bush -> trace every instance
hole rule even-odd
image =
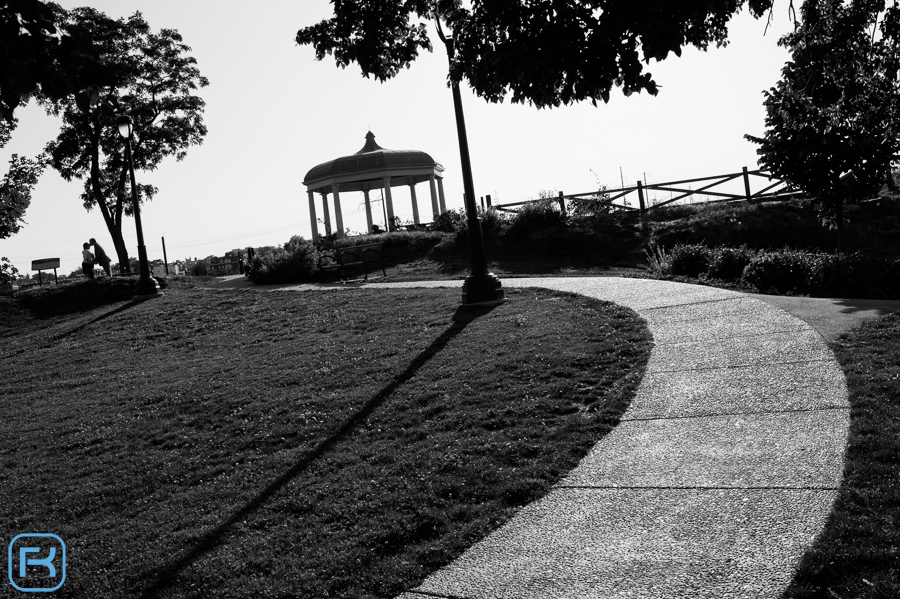
[[[509,229],[510,220],[502,213],[493,208],[484,211],[478,210],[479,219],[483,238],[486,243],[498,242]],[[468,221],[464,211],[460,210],[462,217],[457,230],[456,241],[457,245],[461,247],[468,247],[469,240],[468,233]]]
[[[194,276],[208,276],[209,272],[209,263],[205,260],[201,260],[196,262],[190,270],[190,274]]]
[[[706,272],[708,277],[728,281],[735,281],[741,279],[745,269],[750,263],[757,253],[743,245],[737,248],[719,246],[709,250],[708,259],[708,268]]]
[[[709,266],[710,250],[706,246],[700,245],[696,245],[676,244],[672,249],[669,255],[670,259],[670,274],[691,277],[698,277],[703,273],[707,272]]]
[[[566,216],[562,213],[556,200],[546,198],[524,204],[509,220],[507,232],[510,236],[517,239],[529,240],[533,234],[564,227],[566,223]]]
[[[443,232],[454,233],[465,226],[466,216],[464,210],[455,210],[451,209],[442,213],[435,218],[433,222],[433,226],[434,230]]]
[[[0,287],[14,281],[18,278],[18,269],[10,263],[8,257],[2,257],[0,260]]]
[[[786,249],[780,251],[762,252],[752,259],[745,269],[742,278],[745,283],[754,287],[763,292],[788,293],[792,292],[803,293],[807,287],[810,273],[809,264],[804,252]]]
[[[248,276],[255,284],[267,284],[297,282],[304,282],[312,280],[316,273],[318,260],[320,255],[318,250],[313,243],[299,236],[293,236],[283,247],[261,250],[256,253],[250,265]]]

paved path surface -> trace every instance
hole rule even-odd
[[[776,598],[790,581],[796,563],[824,525],[840,482],[849,417],[844,378],[824,340],[809,324],[774,306],[742,294],[713,288],[647,280],[606,278],[505,279],[505,287],[537,286],[581,293],[630,307],[647,320],[655,342],[645,377],[621,424],[595,446],[582,463],[542,499],[529,506],[450,565],[433,574],[421,586],[401,595],[402,599],[475,598]],[[459,286],[458,281],[435,284]]]
[[[794,567],[825,524],[840,483],[849,418],[844,378],[826,343],[865,320],[900,310],[900,302],[803,298],[742,294],[714,288],[650,280],[614,278],[505,278],[504,287],[540,287],[575,292],[628,306],[646,319],[655,341],[645,377],[620,425],[596,445],[585,459],[543,499],[533,503],[454,562],[397,599],[538,599],[624,598],[685,599],[777,598],[792,578]],[[366,287],[459,286],[458,280],[428,283],[370,284]],[[241,281],[226,281],[218,287],[232,288],[246,285]]]

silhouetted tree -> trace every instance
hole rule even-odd
[[[464,8],[459,0],[343,0],[334,2],[334,17],[298,31],[296,42],[314,46],[318,60],[330,53],[342,68],[353,62],[361,67],[363,75],[385,81],[410,65],[422,50],[432,51],[425,21],[440,17],[452,31],[455,53],[451,63],[450,78],[458,82],[466,79],[478,95],[496,103],[510,94],[512,102],[530,102],[539,107],[550,107],[585,100],[608,100],[611,87],[620,86],[626,94],[645,90],[656,95],[657,85],[650,73],[644,72],[644,64],[651,59],[662,60],[672,53],[679,55],[686,44],[706,49],[710,43],[721,45],[727,41],[727,21],[746,4],[756,17],[770,8],[773,0],[548,0],[536,2],[505,0],[472,3],[471,8]]]
[[[34,159],[21,157],[17,154],[13,154],[10,159],[8,172],[0,179],[0,239],[8,238],[19,231],[23,222],[23,216],[31,201],[31,192],[46,164],[46,159],[43,154]],[[4,147],[9,140],[12,131],[15,127],[16,119],[9,121],[0,120],[0,148]]]
[[[0,120],[12,122],[15,109],[37,93],[50,100],[58,100],[77,93],[86,98],[86,90],[104,77],[103,69],[96,59],[90,37],[76,28],[60,28],[65,12],[58,5],[37,0],[3,0],[0,4]]]
[[[128,254],[122,236],[122,218],[132,214],[131,193],[124,144],[115,126],[116,114],[130,113],[134,124],[133,159],[136,170],[155,170],[168,155],[182,160],[190,146],[200,144],[207,131],[202,118],[205,103],[195,92],[209,83],[201,76],[189,48],[176,30],[166,28],[154,33],[139,12],[126,19],[114,20],[91,8],[79,8],[67,13],[63,25],[68,31],[78,31],[90,38],[107,83],[92,86],[89,102],[77,95],[68,96],[59,103],[43,98],[47,111],[62,116],[63,126],[58,138],[46,146],[52,165],[66,180],[84,179],[84,191],[80,197],[86,209],[99,208],[113,241],[119,262],[125,272],[129,269]],[[140,202],[152,199],[157,190],[152,185],[138,184]]]
[[[791,59],[783,69],[780,81],[766,93],[767,129],[763,138],[745,136],[759,145],[760,163],[774,175],[792,183],[818,201],[823,216],[837,227],[839,249],[843,249],[844,201],[856,201],[876,192],[890,175],[892,164],[900,153],[900,83],[897,76],[900,65],[900,10],[895,2],[888,7],[883,0],[807,0],[802,9],[802,22],[779,42],[791,50]]]

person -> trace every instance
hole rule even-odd
[[[93,237],[89,241],[94,248],[94,255],[96,263],[100,264],[104,271],[107,277],[111,277],[111,260],[102,247]]]
[[[83,243],[83,250],[82,254],[83,258],[82,266],[84,275],[90,279],[94,279],[93,265],[95,262],[95,258],[90,249],[90,243]]]

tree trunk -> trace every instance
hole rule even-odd
[[[116,251],[121,274],[130,274],[130,264],[128,258],[128,252],[122,236],[121,227],[121,217],[117,222],[111,214],[102,193],[99,166],[99,134],[96,134],[93,143],[91,161],[91,188],[94,199],[100,210]]]

